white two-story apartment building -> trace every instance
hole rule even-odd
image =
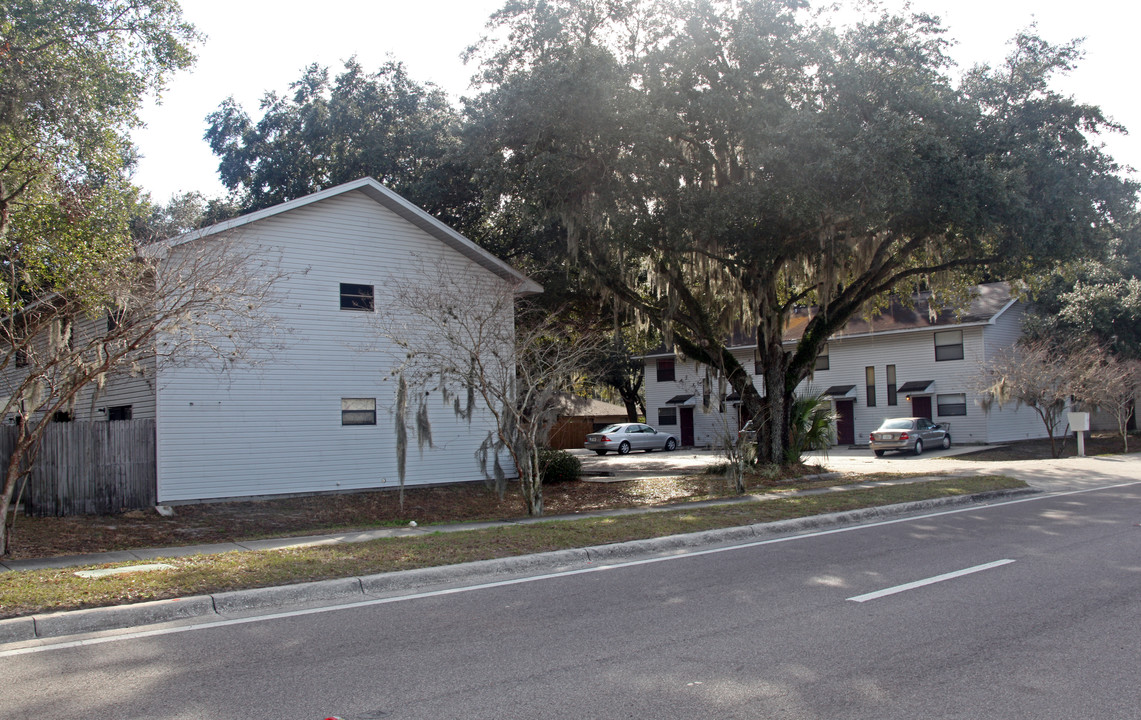
[[[821,393],[830,397],[837,416],[837,442],[841,445],[863,445],[885,417],[918,416],[949,424],[954,443],[984,443],[1043,437],[1046,430],[1032,409],[1009,406],[983,411],[975,386],[983,364],[1015,343],[1020,336],[1025,308],[1002,282],[975,287],[969,307],[961,313],[945,307],[932,315],[926,297],[917,297],[910,305],[896,302],[872,318],[854,319],[832,337],[817,361],[813,375],[796,389],[798,393]],[[713,446],[734,435],[746,420],[737,397],[708,367],[665,351],[646,356],[646,393],[647,421],[680,436],[682,445]],[[753,371],[757,390],[763,395],[764,388],[753,342],[744,338],[730,348],[743,366]],[[813,310],[804,308],[792,317],[784,340],[791,350]]]
[[[84,389],[68,421],[154,420],[158,503],[166,503],[395,487],[399,482],[397,424],[415,419],[398,417],[397,383],[392,374],[407,351],[384,334],[382,309],[399,306],[398,294],[410,284],[433,285],[442,277],[469,288],[474,296],[502,291],[526,294],[540,292],[542,287],[370,177],[364,178],[164,241],[172,257],[206,243],[223,242],[273,259],[281,278],[274,282],[272,306],[264,309],[277,323],[275,346],[263,363],[220,370],[216,364],[144,361],[141,374],[115,374],[104,387]],[[438,391],[426,401],[431,413],[431,444],[419,444],[413,432],[403,465],[406,485],[483,480],[475,453],[495,426],[493,416],[480,406],[462,417]],[[513,317],[501,318],[510,334]],[[17,375],[1,378],[14,387]],[[411,402],[407,414],[415,414],[418,402]]]

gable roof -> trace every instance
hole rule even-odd
[[[870,318],[856,316],[849,320],[844,327],[831,336],[830,340],[892,333],[916,331],[942,326],[972,326],[993,324],[999,316],[1016,302],[1011,292],[1010,284],[1006,282],[997,282],[972,287],[970,303],[965,310],[948,306],[939,307],[932,315],[931,308],[931,296],[928,292],[912,298],[907,304],[893,298],[885,309]],[[793,342],[799,339],[809,321],[816,314],[815,307],[794,312],[783,335],[784,342]]]
[[[472,241],[371,177],[364,178],[339,185],[299,198],[155,243],[143,249],[149,254],[158,253],[176,246],[229,231],[349,192],[359,192],[496,275],[516,285],[516,294],[523,295],[543,292],[542,286],[511,266],[480,247]]]
[[[999,317],[1017,301],[1008,282],[997,282],[971,287],[971,300],[966,310],[958,313],[955,307],[939,307],[933,317],[930,312],[930,293],[911,298],[909,305],[894,298],[885,309],[870,318],[860,316],[851,318],[844,327],[829,337],[829,341],[851,338],[919,331],[941,327],[962,327],[994,324]],[[784,344],[792,344],[799,340],[809,321],[816,315],[816,308],[805,308],[793,312],[783,335]],[[728,341],[728,348],[732,350],[750,349],[756,346],[756,335],[737,330]],[[645,358],[674,356],[669,348],[663,346],[641,357]]]

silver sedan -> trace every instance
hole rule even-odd
[[[607,426],[599,432],[588,434],[584,445],[586,449],[595,451],[599,455],[604,455],[611,450],[621,454],[626,454],[633,450],[644,450],[648,452],[655,450],[673,451],[678,447],[678,439],[670,434],[658,431],[649,425],[638,423],[621,423]]]
[[[909,417],[907,418],[890,418],[883,421],[880,427],[869,435],[869,445],[877,457],[881,457],[888,450],[898,450],[902,452],[912,452],[916,455],[921,455],[925,447],[939,447],[946,449],[951,447],[951,438],[948,425],[936,424],[928,418]]]

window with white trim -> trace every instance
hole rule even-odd
[[[825,371],[830,369],[829,348],[827,344],[825,344],[818,355],[815,360],[814,369],[816,371]]]
[[[342,425],[376,425],[376,398],[342,398],[341,402],[342,408]]]
[[[374,285],[347,283],[340,283],[340,308],[345,310],[366,311],[373,311],[375,306],[374,293]]]
[[[672,426],[677,425],[677,411],[675,407],[668,407],[666,408],[659,408],[658,413],[658,426]]]
[[[934,332],[935,361],[941,361],[960,360],[964,359],[963,335],[962,330],[953,330],[951,331]]]
[[[667,359],[658,359],[656,363],[656,378],[658,382],[671,381],[675,380],[675,360],[671,358]]]

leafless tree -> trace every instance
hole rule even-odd
[[[1075,399],[1085,408],[1102,411],[1114,419],[1123,444],[1123,452],[1128,452],[1128,421],[1135,408],[1135,401],[1138,389],[1141,385],[1141,361],[1119,358],[1103,347],[1092,346],[1087,352],[1089,361],[1078,378],[1074,390]]]
[[[48,425],[63,414],[74,415],[79,398],[89,392],[93,404],[110,380],[124,376],[140,376],[164,366],[213,364],[223,373],[235,366],[265,360],[272,352],[277,323],[269,311],[273,287],[282,274],[276,262],[261,251],[223,237],[211,237],[175,246],[162,243],[145,246],[131,259],[109,257],[83,274],[86,287],[46,293],[41,297],[23,298],[23,310],[0,320],[0,418],[15,419],[16,441],[5,468],[0,504],[0,549],[7,554],[15,504]]]
[[[551,316],[541,315],[516,298],[515,289],[501,282],[480,284],[467,275],[457,275],[442,270],[433,276],[435,282],[393,280],[395,304],[378,317],[378,333],[404,350],[404,356],[392,372],[398,377],[397,423],[398,455],[403,455],[407,442],[406,419],[413,411],[405,402],[412,389],[439,389],[450,402],[456,415],[471,421],[477,409],[489,413],[493,423],[475,456],[482,473],[502,497],[512,470],[518,475],[522,497],[529,516],[543,513],[541,449],[545,446],[558,411],[560,394],[570,389],[605,339],[593,333],[569,332]],[[424,407],[415,408],[417,438],[431,430]],[[402,490],[404,473],[402,457],[398,457]]]
[[[1078,390],[1086,368],[1095,362],[1091,348],[1075,346],[1064,348],[1042,340],[1018,345],[1000,354],[984,366],[977,380],[977,389],[981,392],[983,410],[988,411],[994,404],[1000,407],[1010,404],[1029,407],[1034,410],[1043,423],[1050,440],[1052,456],[1058,457],[1060,450],[1056,443],[1057,432],[1063,425],[1064,412]]]

